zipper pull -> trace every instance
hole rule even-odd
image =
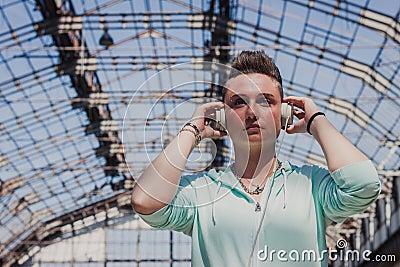
[[[255,212],[260,212],[261,210],[261,206],[259,202],[256,203]]]

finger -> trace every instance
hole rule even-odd
[[[283,100],[285,102],[298,101],[296,102],[302,101],[306,98],[305,97],[295,96],[286,96],[288,97],[284,97]]]
[[[288,102],[292,103],[295,106],[304,110],[304,105],[305,107],[304,103],[305,99],[304,97],[288,96],[288,97],[283,98],[283,101],[287,103]]]
[[[305,117],[305,113],[301,111],[295,110],[294,111],[294,115],[299,119],[303,119]]]
[[[216,102],[212,102],[206,103],[202,105],[203,109],[203,110],[216,109],[220,109],[224,107],[224,103],[219,101],[214,101]]]
[[[227,135],[227,133],[222,131],[218,131],[214,130],[214,134],[213,132],[214,137],[222,137]]]
[[[195,113],[199,115],[201,115],[208,118],[213,118],[214,114],[216,109],[220,109],[224,108],[224,103],[222,102],[209,102],[198,107],[196,112]]]
[[[296,127],[292,125],[293,126],[289,126],[286,130],[286,131],[288,134],[292,134],[296,133]]]
[[[215,120],[215,109],[209,109],[205,111],[204,117],[206,121]]]
[[[191,121],[196,121],[197,124],[199,121],[203,121],[203,124],[205,124],[205,119],[209,121],[211,118],[211,120],[216,116],[212,114],[215,110],[216,109],[221,109],[224,107],[224,103],[222,102],[210,102],[208,103],[207,103],[197,107],[191,119]]]
[[[212,102],[206,103],[201,105],[196,108],[196,112],[194,113],[200,113],[205,114],[207,110],[218,109],[220,109],[224,107],[224,103],[219,101],[220,102],[214,101],[216,102]]]

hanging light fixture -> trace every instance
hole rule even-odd
[[[114,44],[112,37],[109,35],[108,30],[108,26],[106,25],[104,25],[104,29],[103,27],[104,32],[99,41],[99,44],[103,46],[106,46],[107,48],[112,45]]]

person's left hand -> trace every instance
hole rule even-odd
[[[304,97],[291,96],[283,98],[283,102],[289,102],[293,104],[293,105],[301,110],[294,109],[294,114],[298,119],[298,121],[292,125],[287,128],[286,132],[290,134],[299,133],[303,133],[307,132],[307,125],[308,121],[313,114],[319,111],[318,107],[317,106],[313,101],[312,99]]]

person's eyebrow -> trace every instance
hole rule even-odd
[[[262,96],[264,98],[275,99],[275,95],[274,95],[270,93],[261,93],[256,96],[258,97]],[[249,97],[245,94],[232,94],[234,95],[230,96],[229,100],[231,100],[235,98],[236,97],[240,97],[241,99],[245,99]]]
[[[275,95],[268,93],[260,93],[259,96],[264,96],[266,98],[275,98]]]
[[[239,94],[241,93],[237,94],[236,93],[231,96],[236,96],[245,97],[248,95],[244,94]]]
[[[232,94],[234,95],[230,96],[230,100],[231,99],[235,97],[239,97],[243,99],[243,98],[247,98],[249,97],[245,94]]]

